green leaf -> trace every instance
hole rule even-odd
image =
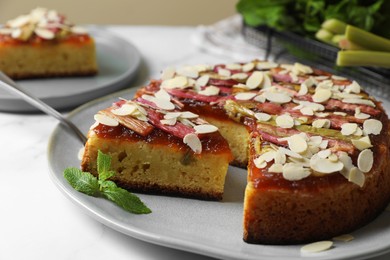
[[[111,156],[107,154],[105,154],[99,150],[98,152],[97,161],[97,168],[99,176],[99,181],[104,181],[115,175],[115,172],[110,170],[111,166]]]
[[[108,199],[116,203],[116,204],[124,209],[129,212],[137,214],[146,214],[151,213],[151,210],[135,195],[131,193],[124,189],[117,187],[106,187],[108,188],[104,188],[102,194]]]
[[[71,167],[64,170],[64,177],[74,189],[81,192],[92,196],[96,195],[99,191],[99,184],[97,178],[92,175],[91,173],[87,172],[83,172],[79,169],[77,168]]]

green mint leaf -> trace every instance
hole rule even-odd
[[[107,187],[102,190],[102,195],[108,199],[116,203],[116,204],[124,209],[129,212],[137,214],[146,214],[151,213],[151,210],[135,195],[131,193],[124,189],[117,187]]]
[[[104,191],[102,190],[106,189],[112,189],[117,188],[117,186],[115,182],[111,181],[102,181],[104,182],[100,182],[100,190]]]
[[[79,169],[77,168],[71,167],[64,170],[64,177],[74,189],[81,192],[92,196],[96,195],[99,191],[99,184],[97,178],[92,175],[91,173],[87,172],[83,172]]]
[[[97,161],[97,168],[99,176],[99,180],[102,181],[104,181],[115,175],[115,172],[110,170],[111,166],[111,156],[107,154],[105,154],[99,150],[98,152]]]

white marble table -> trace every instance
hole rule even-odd
[[[126,236],[103,225],[88,216],[64,196],[51,181],[48,174],[47,149],[49,137],[57,124],[56,120],[46,115],[40,114],[16,114],[0,112],[0,260],[23,259],[37,259],[41,260],[52,259],[76,259],[113,259],[117,260],[126,259],[210,259],[206,257],[151,244]],[[202,51],[190,41],[196,29],[192,27],[175,27],[111,26],[106,28],[130,41],[138,48],[142,55],[144,63],[139,77],[132,85],[140,85],[157,76],[160,70],[170,65],[228,62],[235,60],[237,57],[222,53],[215,55]],[[389,254],[375,259],[390,259]]]

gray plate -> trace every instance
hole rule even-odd
[[[63,177],[63,170],[67,167],[79,167],[80,163],[77,157],[78,152],[82,145],[78,139],[64,128],[59,125],[52,134],[48,149],[48,158],[51,178],[59,189],[72,201],[91,216],[100,222],[118,231],[133,237],[156,244],[224,259],[285,259],[301,259],[300,245],[292,246],[270,246],[246,244],[242,239],[242,218],[244,189],[246,182],[246,171],[233,167],[229,168],[226,182],[224,198],[222,202],[214,202],[139,194],[140,198],[154,211],[147,215],[134,215],[126,212],[112,203],[102,199],[87,196],[74,190]],[[336,242],[331,250],[315,254],[306,255],[313,259],[361,259],[387,253],[390,249],[390,212],[388,211],[380,215],[374,222],[352,233],[357,238],[349,243],[341,242]],[[93,121],[93,116],[98,110],[108,106],[119,97],[131,98],[136,89],[128,89],[88,103],[73,111],[68,117],[86,133]]]
[[[90,33],[95,38],[99,71],[96,76],[86,77],[70,77],[45,79],[20,80],[16,82],[23,88],[58,110],[67,109],[78,106],[88,101],[113,92],[128,86],[129,82],[136,76],[141,60],[141,56],[137,49],[129,42],[111,33],[103,28],[95,27],[87,27]],[[0,88],[0,111],[9,112],[35,112],[38,110],[18,97]]]

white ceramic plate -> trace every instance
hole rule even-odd
[[[116,230],[133,237],[156,244],[224,259],[282,259],[298,259],[302,257],[300,250],[301,245],[289,246],[270,246],[246,244],[242,239],[242,218],[244,190],[246,181],[246,171],[230,166],[227,177],[224,198],[222,202],[213,202],[170,197],[139,194],[140,198],[154,211],[147,215],[134,215],[126,212],[112,203],[103,199],[87,196],[74,190],[63,177],[63,170],[70,166],[79,167],[80,163],[77,157],[78,152],[82,145],[76,137],[62,126],[58,126],[53,133],[50,140],[48,152],[48,159],[52,179],[59,189],[73,202],[98,221]],[[361,259],[376,256],[390,251],[390,212],[386,211],[370,224],[354,232],[356,239],[350,242],[336,242],[331,250],[315,254],[307,255],[312,259]],[[131,98],[136,89],[128,89],[88,103],[75,110],[68,117],[86,133],[93,121],[93,116],[98,110],[108,106],[119,97]]]
[[[20,80],[16,82],[25,90],[29,92],[56,109],[66,109],[73,108],[91,100],[119,90],[125,87],[129,87],[129,82],[136,76],[141,60],[141,56],[137,49],[129,42],[113,34],[101,27],[92,27],[87,27],[90,33],[95,38],[99,71],[96,76],[78,77],[71,77],[43,79]],[[11,112],[35,112],[38,110],[18,97],[0,88],[0,111]]]

